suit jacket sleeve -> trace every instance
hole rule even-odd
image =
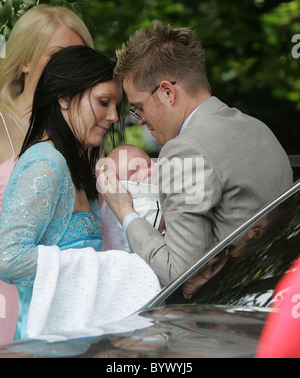
[[[220,181],[206,157],[200,154],[199,148],[181,135],[166,144],[161,151],[158,165],[161,203],[166,227],[165,236],[162,235],[143,219],[135,219],[127,226],[127,236],[131,249],[149,263],[158,276],[162,285],[167,285],[176,278],[201,256],[216,242],[213,230],[213,210],[221,200],[222,191]]]

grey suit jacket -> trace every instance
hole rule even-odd
[[[148,262],[164,285],[169,283],[185,270],[211,247],[226,236],[250,217],[258,210],[284,192],[292,183],[292,170],[287,155],[276,138],[267,126],[258,120],[246,115],[234,108],[230,108],[215,97],[211,97],[201,105],[192,117],[186,128],[175,138],[167,142],[161,150],[158,161],[159,171],[160,199],[166,226],[165,236],[163,236],[143,219],[135,219],[127,226],[127,236],[131,250]]]

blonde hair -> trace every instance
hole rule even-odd
[[[32,72],[38,60],[43,53],[52,35],[59,26],[66,26],[75,31],[82,39],[87,46],[94,47],[91,35],[83,21],[72,11],[65,7],[51,6],[45,4],[41,4],[31,9],[21,16],[13,28],[6,45],[6,58],[0,60],[0,104],[12,117],[16,124],[20,127],[20,118],[14,100],[17,97],[24,91],[24,74],[22,71],[23,66],[31,60],[32,64]]]
[[[120,80],[129,79],[140,90],[147,90],[152,91],[159,82],[164,79],[180,81],[188,94],[193,95],[199,94],[199,90],[204,89],[211,90],[206,75],[205,58],[205,54],[200,42],[193,31],[188,28],[181,28],[170,25],[163,25],[158,22],[153,22],[150,26],[141,29],[135,32],[116,54],[117,56],[117,64],[115,70],[115,77]]]

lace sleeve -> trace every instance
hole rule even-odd
[[[0,221],[0,279],[9,283],[23,286],[32,287],[36,275],[38,251],[37,246],[41,244],[41,240],[47,229],[52,219],[57,216],[57,213],[62,213],[68,211],[61,203],[60,197],[70,188],[66,182],[65,175],[65,171],[69,172],[64,162],[60,162],[56,159],[49,159],[49,156],[38,155],[36,148],[31,154],[25,154],[21,157],[14,170],[5,193]]]

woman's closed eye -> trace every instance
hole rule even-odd
[[[109,105],[109,103],[105,101],[101,100],[99,100],[100,105],[103,107],[108,107]]]

